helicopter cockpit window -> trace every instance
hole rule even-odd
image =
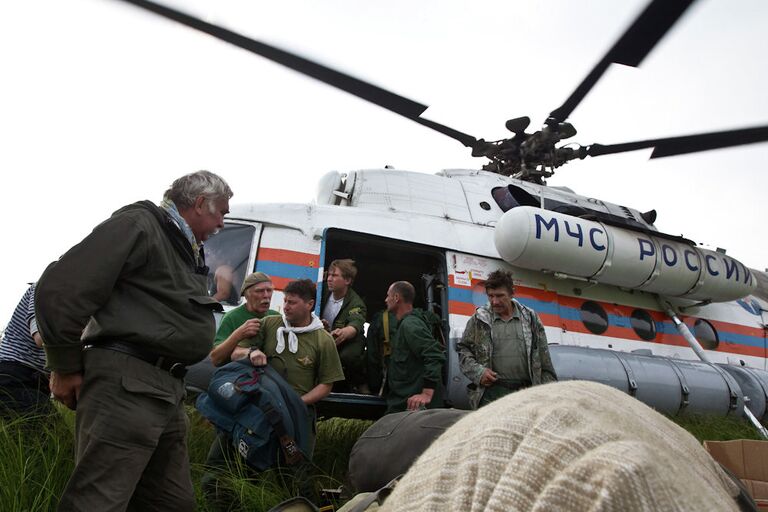
[[[598,335],[602,334],[607,330],[609,325],[607,313],[605,311],[600,305],[592,301],[585,301],[582,305],[580,311],[580,317],[585,327],[591,332]]]
[[[221,302],[232,305],[238,305],[240,298],[239,291],[246,274],[253,237],[255,233],[255,226],[225,223],[225,227],[218,233],[210,237],[205,244],[206,263],[210,269],[208,277],[208,284],[209,294]]]
[[[540,207],[540,201],[535,197],[523,189],[513,185],[509,185],[506,187],[495,187],[491,192],[494,199],[503,212],[507,211],[518,206],[527,206]]]
[[[711,350],[716,350],[719,345],[719,338],[715,329],[707,320],[697,319],[694,324],[694,335],[704,349]]]

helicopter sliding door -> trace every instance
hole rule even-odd
[[[357,276],[352,286],[366,303],[369,319],[377,312],[385,308],[384,301],[388,287],[395,281],[409,281],[416,289],[415,307],[431,310],[447,320],[446,309],[447,298],[444,285],[446,281],[443,251],[437,248],[376,236],[332,228],[326,230],[321,256],[321,265],[324,270],[332,260],[348,258],[355,260],[358,271]],[[326,284],[322,282],[322,294],[328,294]]]
[[[320,267],[325,271],[333,260],[348,258],[354,260],[358,273],[351,286],[366,304],[368,321],[385,308],[385,298],[389,286],[395,281],[409,281],[414,287],[416,292],[414,307],[433,311],[443,319],[443,332],[447,334],[447,309],[446,278],[444,253],[441,249],[399,240],[333,228],[325,229],[320,257]],[[383,401],[377,396],[370,396],[380,401],[374,404],[374,400],[365,400],[363,395],[354,395],[354,400],[345,394],[348,390],[341,383],[334,387],[334,393],[320,404],[321,413],[329,416],[340,415],[347,417],[379,417],[383,412]],[[329,293],[324,278],[326,272],[321,272],[320,277],[316,314],[320,315],[320,304],[324,296]],[[344,412],[329,409],[336,406],[345,408]],[[380,409],[370,411],[374,405]]]

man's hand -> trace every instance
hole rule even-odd
[[[267,357],[263,351],[256,349],[249,353],[249,358],[251,362],[254,366],[263,366],[267,364]]]
[[[308,392],[301,396],[301,400],[307,405],[311,405],[316,403],[330,394],[333,386],[332,384],[318,384]]]
[[[83,379],[82,372],[62,374],[56,371],[51,371],[49,386],[51,390],[51,394],[53,398],[59,401],[72,410],[76,409],[77,404]]]
[[[247,358],[249,355],[250,347],[246,347],[236,346],[233,350],[230,356],[230,361],[234,361]]]
[[[254,318],[246,321],[234,331],[234,333],[239,341],[244,339],[252,337],[259,333],[261,320]]]
[[[323,319],[321,321],[323,326],[325,330],[330,331],[331,326],[327,320]]]
[[[337,347],[342,344],[346,341],[355,337],[357,333],[357,329],[352,326],[347,326],[347,327],[336,329],[331,332],[331,334],[335,341]]]
[[[430,403],[434,393],[434,390],[429,388],[424,388],[420,394],[413,395],[407,399],[407,410],[412,411],[418,410],[423,407]]]
[[[251,318],[237,328],[221,343],[213,347],[210,353],[211,360],[215,366],[220,366],[228,362],[244,358],[248,356],[249,347],[238,347],[239,342],[257,335],[260,330],[261,319]]]
[[[497,373],[488,368],[486,368],[481,376],[479,384],[484,387],[489,387],[493,385],[498,379]]]

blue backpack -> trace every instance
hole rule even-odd
[[[309,411],[293,388],[270,366],[255,367],[247,359],[228,363],[217,370],[210,381],[207,393],[202,393],[197,399],[196,408],[221,431],[229,435],[234,448],[250,467],[260,471],[273,467],[283,462],[293,465],[307,459],[310,439]]]

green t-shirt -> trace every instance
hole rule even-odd
[[[217,346],[227,339],[234,331],[248,320],[256,318],[263,318],[267,316],[280,315],[277,311],[269,310],[265,314],[253,313],[246,308],[246,303],[227,312],[222,319],[214,340],[214,346]]]
[[[285,333],[285,348],[281,354],[277,354],[277,329],[284,326],[281,316],[273,316],[264,319],[259,333],[254,337],[247,340],[250,346],[256,346],[266,354],[270,365],[281,373],[299,395],[304,395],[319,384],[331,384],[345,379],[338,353],[333,339],[325,329],[319,329],[311,332],[298,334],[298,349],[295,354],[290,352],[288,348],[288,337]]]

